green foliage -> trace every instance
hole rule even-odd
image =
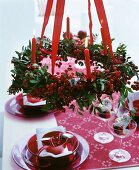
[[[132,88],[127,87],[127,82],[134,76],[138,76],[139,71],[137,66],[130,60],[131,58],[126,56],[126,47],[124,44],[120,44],[117,48],[113,59],[109,53],[104,55],[103,50],[102,44],[97,44],[89,45],[88,47],[90,51],[90,60],[91,64],[95,63],[100,69],[100,71],[96,69],[92,70],[91,76],[92,75],[91,79],[87,79],[85,74],[78,72],[74,73],[75,77],[70,77],[68,73],[64,73],[60,75],[51,75],[48,71],[48,66],[42,66],[40,62],[43,58],[51,57],[52,45],[51,40],[45,37],[44,37],[42,41],[42,45],[40,48],[39,44],[40,38],[37,39],[36,64],[31,64],[31,41],[29,41],[29,45],[27,47],[23,47],[21,52],[16,51],[17,57],[12,57],[12,62],[14,65],[14,69],[10,71],[13,79],[12,84],[8,89],[9,94],[15,94],[21,91],[25,93],[30,93],[32,96],[41,98],[46,99],[47,103],[43,109],[48,110],[52,110],[56,108],[60,109],[64,106],[69,104],[75,98],[80,108],[80,115],[84,107],[89,108],[90,106],[90,112],[100,110],[92,104],[92,101],[99,101],[101,104],[101,97],[104,93],[111,97],[114,92],[120,92],[121,97],[118,104],[122,103],[124,106],[124,101],[127,97],[129,92],[132,92]],[[67,57],[73,57],[77,60],[75,62],[85,59],[84,52],[84,42],[81,40],[72,39],[68,40],[64,39],[59,42],[58,54],[61,58],[60,61],[67,61]]]

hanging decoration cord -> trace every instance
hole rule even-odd
[[[47,3],[44,17],[43,25],[41,35],[40,43],[39,47],[41,47],[42,43],[42,41],[41,41],[44,35],[45,30],[49,20],[52,8],[53,4],[53,0],[48,0]]]
[[[54,24],[53,34],[52,41],[52,61],[51,59],[52,65],[52,74],[54,74],[55,63],[56,61],[57,54],[58,48],[60,37],[62,25],[63,16],[64,12],[65,0],[57,0],[56,9],[55,19]]]
[[[109,49],[110,54],[113,58],[114,56],[112,48],[112,43],[110,35],[109,28],[106,15],[103,2],[102,0],[94,0],[94,1],[96,8],[99,20],[100,23],[103,30],[105,36],[105,40],[109,48]]]
[[[89,20],[89,24],[90,38],[90,44],[92,45],[93,44],[93,40],[92,27],[92,22],[91,9],[91,4],[90,0],[88,0],[88,14]]]

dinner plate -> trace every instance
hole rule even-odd
[[[48,112],[43,111],[42,112],[40,108],[34,107],[28,107],[24,108],[20,105],[19,104],[16,100],[16,97],[12,97],[14,98],[9,99],[5,105],[5,110],[10,114],[15,115],[13,116],[26,117],[38,117],[46,115]]]
[[[28,141],[32,135],[27,136],[29,137],[24,137],[24,138],[19,140],[13,147],[11,154],[12,154],[12,157],[16,164],[20,167],[25,170],[35,170],[35,168],[30,166],[26,164],[23,158],[24,153],[25,154],[27,147],[26,148],[27,144]],[[82,150],[80,153],[82,154],[73,162],[72,163],[69,168],[72,169],[76,168],[82,164],[87,158],[89,154],[89,146],[87,141],[81,136],[75,133],[72,133],[76,136],[80,143],[80,146]],[[66,170],[67,170],[68,167],[66,167]]]
[[[79,147],[79,141],[73,133],[69,132],[64,133],[60,131],[54,131],[56,130],[43,134],[42,138],[48,140],[44,140],[41,142],[39,142],[39,147],[40,145],[41,150],[38,149],[38,145],[37,136],[35,135],[32,136],[29,140],[22,153],[23,157],[23,158],[27,164],[29,163],[30,165],[36,167],[38,164],[40,168],[41,167],[50,167],[52,170],[52,167],[58,168],[64,167],[68,165],[72,162],[81,154],[80,151],[82,152],[82,147]],[[66,135],[72,135],[72,137],[68,138],[63,137],[61,136],[65,134]],[[48,151],[46,155],[46,150]],[[38,153],[38,158],[37,156]],[[61,163],[62,161],[62,165]]]

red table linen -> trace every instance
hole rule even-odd
[[[139,132],[138,128],[137,131],[131,136],[127,138],[123,139],[122,146],[122,148],[126,150],[131,154],[131,158],[128,162],[122,163],[118,163],[111,160],[108,155],[111,150],[115,149],[120,148],[119,144],[120,138],[116,137],[114,137],[114,141],[108,144],[101,144],[97,142],[93,139],[94,134],[101,131],[104,131],[104,122],[95,117],[96,116],[91,115],[86,111],[83,116],[81,116],[77,113],[73,112],[66,108],[66,112],[60,112],[55,114],[58,125],[63,125],[69,131],[75,132],[76,133],[82,136],[88,141],[90,148],[90,153],[86,161],[79,167],[76,169],[83,170],[96,170],[101,169],[118,168],[122,167],[135,166],[139,165]],[[108,126],[105,131],[109,131]]]

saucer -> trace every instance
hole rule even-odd
[[[13,147],[12,152],[12,157],[16,164],[22,168],[26,170],[35,170],[35,168],[29,165],[30,161],[29,163],[28,161],[28,166],[25,162],[23,158],[23,157],[27,150],[27,143],[30,138],[33,135],[29,135],[31,136],[25,137],[24,138],[19,140]],[[76,160],[71,163],[69,168],[73,169],[76,168],[82,164],[87,158],[89,154],[89,146],[87,141],[81,136],[75,133],[73,133],[77,138],[79,142],[80,140],[80,144],[81,150],[82,148],[81,154]],[[67,168],[66,166],[65,168]]]

